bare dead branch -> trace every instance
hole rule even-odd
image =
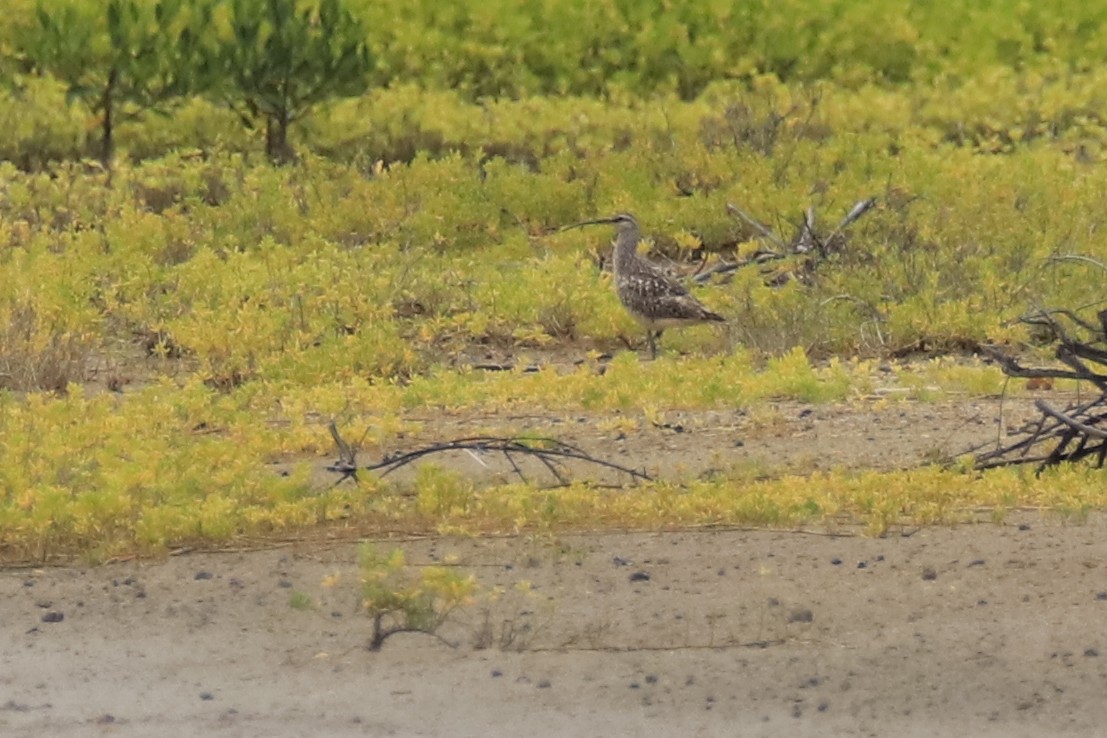
[[[369,651],[379,651],[383,646],[385,640],[394,635],[401,633],[418,633],[431,636],[452,649],[456,649],[458,644],[448,640],[438,633],[435,628],[429,628],[409,626],[399,626],[383,627],[379,616],[374,619],[374,627],[371,639],[367,647]]]
[[[693,281],[699,284],[703,284],[707,282],[714,276],[729,273],[738,269],[748,263],[747,261],[730,262],[722,261],[710,268],[702,270],[693,277]]]
[[[750,264],[762,264],[769,261],[798,257],[800,264],[797,276],[810,278],[819,262],[842,250],[846,242],[844,230],[873,208],[878,200],[874,197],[857,202],[828,236],[821,236],[817,230],[817,215],[814,205],[804,209],[799,227],[788,244],[768,227],[733,203],[729,202],[725,206],[729,213],[748,224],[763,238],[769,241],[777,250],[765,249],[759,251],[748,259],[719,266],[695,277],[698,283],[706,282],[713,274],[729,272]]]
[[[855,222],[872,209],[877,204],[878,200],[876,197],[873,197],[858,201],[837,226],[835,230],[840,231]]]
[[[876,205],[878,201],[876,197],[871,197],[857,202],[827,238],[825,242],[829,243],[848,227],[858,220],[872,209]]]
[[[1038,378],[1071,379],[1078,380],[1084,378],[1081,374],[1070,370],[1049,368],[1030,368],[1022,366],[1015,358],[1003,353],[992,347],[983,345],[979,347],[982,353],[995,360],[1007,376],[1021,378]]]
[[[1101,325],[1097,326],[1090,322],[1085,320],[1073,311],[1061,308],[1048,310],[1041,309],[1036,313],[1032,315],[1020,318],[1020,322],[1031,324],[1042,324],[1041,320],[1035,320],[1036,316],[1041,316],[1049,319],[1048,325],[1057,325],[1057,321],[1053,320],[1053,316],[1061,316],[1066,318],[1090,333],[1094,334],[1098,333],[1102,335],[1105,331],[1102,318],[1100,320]]]
[[[1107,431],[1092,426],[1088,424],[1075,419],[1066,414],[1051,407],[1044,401],[1039,399],[1035,401],[1035,406],[1045,414],[1063,423],[1072,429],[1087,436],[1099,438],[1103,439],[1107,439]]]
[[[411,451],[384,457],[380,462],[359,466],[356,461],[356,451],[343,441],[332,423],[331,432],[339,451],[340,460],[326,467],[327,470],[342,475],[335,484],[351,477],[356,483],[358,471],[380,471],[383,477],[428,455],[457,451],[467,451],[471,453],[502,453],[515,474],[523,481],[527,481],[516,460],[515,456],[528,456],[540,462],[561,486],[567,485],[569,480],[560,467],[562,461],[571,460],[594,465],[626,474],[633,480],[651,481],[651,477],[645,472],[594,456],[577,447],[552,438],[540,437],[520,437],[510,438],[487,436],[474,436],[430,445]]]
[[[768,228],[733,204],[728,202],[726,206],[727,211],[733,215],[744,221],[764,237],[774,243],[778,248],[783,249],[787,248],[786,244]]]

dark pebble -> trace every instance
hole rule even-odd
[[[650,573],[643,571],[637,571],[632,573],[629,578],[631,582],[650,581]]]
[[[650,674],[645,677],[645,681],[649,684],[653,684],[657,683],[658,679],[656,675]]]
[[[841,565],[842,561],[839,557],[835,557],[830,560],[831,564],[836,566]]]
[[[860,561],[856,566],[857,569],[866,569],[867,567],[867,562],[865,561]]]
[[[968,567],[972,567],[981,566],[985,565],[985,559],[975,559],[968,564]]]
[[[1107,601],[1107,591],[1103,591],[1096,594],[1096,599],[1100,601]]]
[[[550,688],[552,683],[548,680],[544,679],[537,683],[537,688],[542,689]]]
[[[52,607],[52,601],[48,600],[40,600],[36,601],[35,605],[40,608],[45,609]]]
[[[1027,531],[1031,529],[1030,525],[1026,523],[1022,523],[1017,526],[1017,527],[1019,531]]]
[[[494,678],[498,678],[502,676],[503,672],[501,670],[497,669],[493,669],[491,672],[491,676]]]
[[[114,716],[109,713],[105,713],[96,719],[96,723],[102,725],[111,724],[115,723],[116,719]]]
[[[210,701],[214,700],[214,695],[210,692],[201,692],[199,696],[202,701]]]
[[[612,558],[612,563],[616,566],[625,566],[629,564],[629,561],[618,556]]]
[[[56,623],[64,621],[64,614],[59,611],[48,611],[42,615],[41,620],[45,623]]]
[[[789,615],[788,622],[793,622],[808,623],[813,622],[813,612],[809,609],[804,608],[793,610]]]
[[[817,707],[818,712],[826,712],[829,706],[828,703],[824,702],[820,702]]]
[[[1099,654],[1097,648],[1088,648],[1084,650],[1084,657],[1098,657]]]
[[[197,571],[194,576],[194,580],[209,580],[213,578],[213,573],[206,571]]]
[[[640,687],[639,683],[637,682],[632,682],[628,685],[630,689],[639,689]]]
[[[924,567],[922,574],[922,579],[925,581],[934,581],[937,577],[937,572],[931,567]]]
[[[286,579],[280,579],[278,582],[278,586],[281,588],[285,588],[287,589],[292,588],[293,585],[291,581]]]

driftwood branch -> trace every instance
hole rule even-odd
[[[357,451],[342,439],[333,421],[329,429],[339,452],[339,460],[325,468],[341,475],[335,485],[349,478],[357,482],[358,471],[379,471],[383,477],[428,455],[458,451],[467,451],[474,454],[495,453],[503,454],[515,474],[524,482],[528,481],[515,457],[530,457],[540,462],[562,487],[570,482],[560,465],[565,461],[576,461],[627,474],[632,480],[651,481],[651,477],[645,472],[594,456],[577,447],[552,438],[540,437],[513,437],[475,436],[432,444],[412,451],[385,456],[380,462],[359,466],[356,459]]]

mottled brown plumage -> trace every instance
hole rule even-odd
[[[610,217],[588,221],[577,225],[600,224],[612,224],[617,228],[613,261],[616,292],[621,302],[633,316],[646,328],[651,357],[656,357],[656,340],[666,328],[708,322],[725,322],[725,318],[709,310],[687,291],[682,284],[637,255],[637,247],[641,237],[638,223],[632,215],[624,213]]]

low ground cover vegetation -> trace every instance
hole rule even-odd
[[[15,3],[11,28],[37,29],[39,46],[10,31],[2,39],[0,200],[0,556],[15,560],[149,553],[327,524],[362,530],[515,530],[547,526],[785,525],[855,516],[877,533],[905,521],[946,521],[970,505],[1041,505],[1079,511],[1102,504],[1093,479],[1077,469],[1034,478],[1012,469],[975,476],[951,469],[763,480],[661,481],[621,495],[579,483],[553,492],[522,483],[479,490],[429,472],[409,492],[377,481],[322,491],[304,466],[280,477],[271,464],[333,455],[328,422],[369,429],[368,443],[393,443],[419,408],[480,412],[526,408],[654,413],[673,408],[750,407],[780,397],[818,403],[857,400],[877,382],[897,382],[905,398],[926,400],[951,390],[980,396],[1018,390],[992,364],[954,362],[904,370],[903,356],[971,355],[984,343],[1032,353],[1047,340],[1016,318],[1043,305],[1094,313],[1103,303],[1103,171],[1103,22],[1096,12],[994,2],[957,15],[917,6],[891,20],[892,3],[748,3],[745,17],[712,3],[678,3],[656,23],[617,3],[547,5],[548,19],[484,3],[437,12],[438,3],[294,4],[288,34],[341,26],[350,44],[317,50],[302,79],[344,75],[343,85],[304,88],[277,106],[267,82],[218,73],[234,35],[256,33],[254,53],[233,63],[265,67],[278,16],[250,31],[232,22],[251,2],[208,3],[211,23],[195,27],[201,2],[113,3],[101,17],[94,3],[67,0],[64,12],[43,19],[28,2]],[[632,210],[647,233],[651,256],[687,277],[728,263],[745,265],[691,284],[729,324],[668,333],[656,363],[638,357],[641,333],[611,292],[607,233],[560,230],[563,225]],[[815,267],[804,252],[766,261],[766,230],[791,235],[808,209],[828,224],[868,197],[877,203]],[[133,44],[168,43],[165,28],[196,43],[172,66],[120,67]],[[64,24],[82,20],[89,42],[75,45]],[[482,369],[489,355],[513,357],[503,372]],[[534,29],[548,21],[556,43],[544,45]],[[156,13],[176,19],[155,34]],[[738,27],[739,38],[706,30]]]

